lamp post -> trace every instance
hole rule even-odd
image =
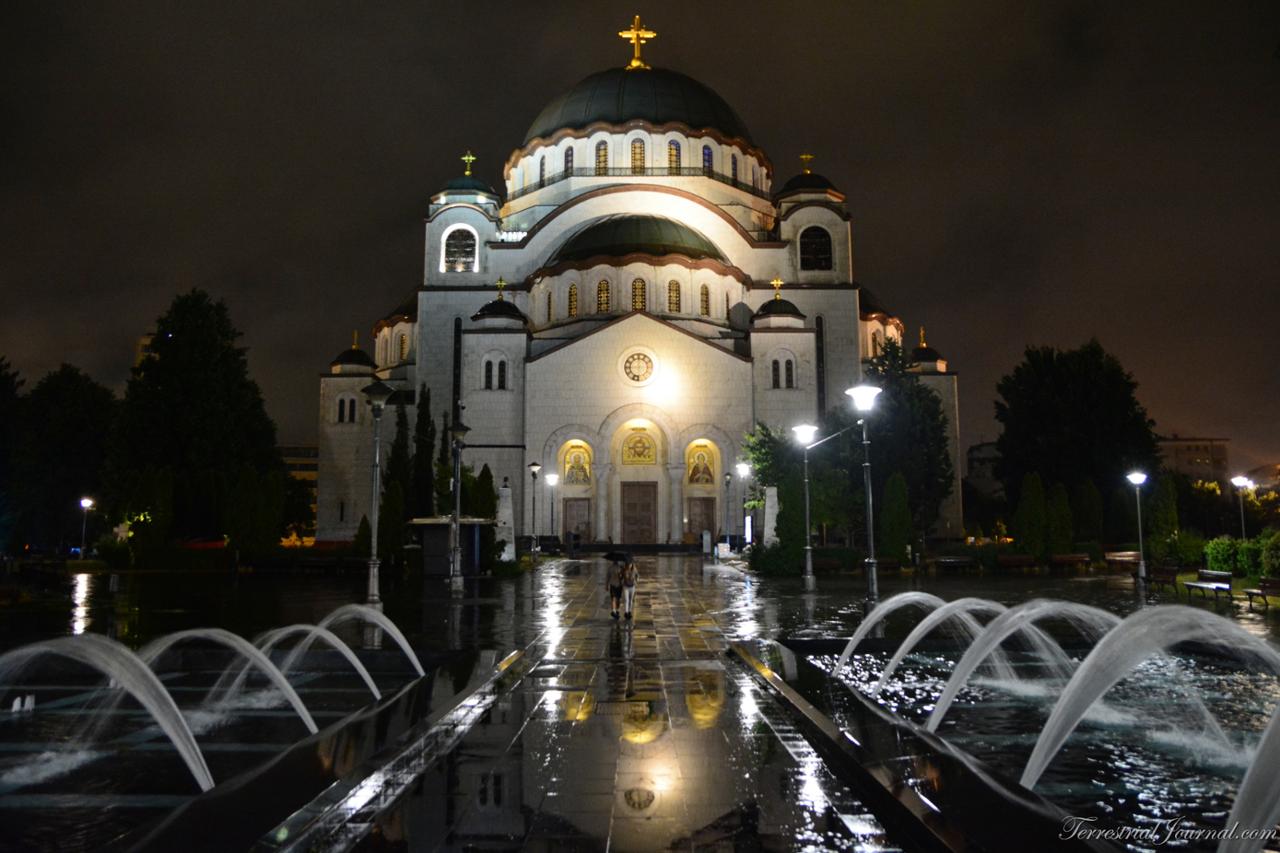
[[[88,511],[92,510],[93,506],[93,498],[81,498],[81,507],[84,512],[84,516],[81,522],[81,561],[84,557],[84,533],[88,528]]]
[[[1232,478],[1230,482],[1237,488],[1239,507],[1241,534],[1241,540],[1247,539],[1243,501],[1243,498],[1245,490],[1254,488],[1256,484],[1245,476],[1237,476]]]
[[[559,481],[559,475],[555,473],[548,473],[544,479],[549,490],[551,536],[558,537],[558,530],[556,526],[555,516],[556,502],[554,491]]]
[[[531,519],[530,528],[532,537],[531,552],[535,556],[538,552],[537,521],[536,506],[536,486],[538,475],[542,467],[540,463],[533,461],[527,467],[531,474],[532,485],[531,492]]]
[[[873,511],[873,498],[871,474],[870,449],[867,420],[882,389],[870,384],[862,383],[846,390],[846,394],[852,398],[855,410],[860,414],[859,422],[862,428],[864,490],[865,494],[868,554],[866,561],[868,610],[878,601],[878,566],[875,553]]]
[[[808,423],[791,427],[797,440],[803,446],[803,469],[805,528],[806,537],[805,548],[804,583],[806,590],[812,590],[815,586],[812,561],[812,528],[811,523],[808,455],[809,449],[815,445],[813,440],[818,428]]]
[[[729,550],[728,546],[730,542],[730,529],[729,498],[732,479],[732,475],[726,471],[723,478],[724,486],[724,513],[723,532],[726,542],[726,554]],[[716,559],[718,563],[719,550],[717,542],[716,553]]]
[[[371,546],[368,564],[368,573],[367,604],[376,607],[382,607],[379,593],[378,524],[380,497],[380,420],[386,404],[395,390],[378,379],[372,383],[362,389],[373,416],[373,450],[371,512]]]
[[[451,522],[450,579],[451,589],[458,590],[462,589],[463,577],[461,558],[460,522],[461,498],[461,459],[462,451],[465,447],[465,437],[470,429],[459,419],[455,419],[450,429],[453,467],[452,486],[454,505]]]
[[[1146,571],[1141,512],[1141,487],[1147,480],[1147,475],[1140,471],[1132,471],[1125,478],[1135,487],[1135,496],[1137,511],[1137,520],[1139,547],[1138,582],[1145,586],[1146,578]]]
[[[750,464],[743,462],[739,462],[736,466],[736,470],[740,480],[743,484],[742,487],[743,533],[743,545],[750,545],[750,537],[746,520],[748,515],[747,508],[747,495],[745,482],[750,473]]]

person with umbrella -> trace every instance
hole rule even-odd
[[[615,621],[619,619],[623,600],[623,584],[624,566],[630,562],[630,555],[620,551],[610,551],[603,556],[610,561],[610,566],[606,576],[606,581],[610,598],[611,616]]]

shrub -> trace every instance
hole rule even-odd
[[[1269,538],[1262,536],[1252,541],[1258,544],[1260,555],[1259,561],[1261,572],[1269,577],[1280,577],[1280,532],[1272,534]]]
[[[1198,567],[1203,565],[1206,543],[1205,539],[1199,533],[1184,529],[1173,537],[1173,548],[1179,565],[1189,567]]]
[[[1208,569],[1216,571],[1226,571],[1235,572],[1237,564],[1238,539],[1227,536],[1220,536],[1205,543],[1204,550]]]
[[[97,553],[102,561],[113,571],[123,571],[130,568],[132,561],[132,554],[127,540],[119,540],[113,535],[108,535],[99,540],[96,546]]]
[[[884,488],[882,501],[883,509],[879,516],[879,531],[881,551],[884,557],[897,560],[905,564],[907,557],[907,549],[912,540],[911,515],[909,506],[906,481],[901,473],[895,472],[889,479]]]

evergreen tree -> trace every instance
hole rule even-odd
[[[1155,480],[1154,486],[1144,504],[1144,526],[1154,542],[1159,541],[1166,541],[1177,534],[1179,529],[1178,515],[1177,489],[1174,475],[1163,471]]]
[[[1039,474],[1033,472],[1025,475],[1022,481],[1018,502],[1013,521],[1013,534],[1016,546],[1023,552],[1038,558],[1044,558],[1047,544],[1046,503],[1042,483]]]
[[[1046,529],[1048,554],[1065,554],[1073,551],[1074,539],[1074,529],[1072,513],[1066,487],[1061,483],[1057,483],[1050,490],[1047,501],[1047,522]]]
[[[4,357],[0,357],[0,553],[4,553],[14,542],[17,518],[17,496],[20,492],[20,487],[13,477],[12,451],[18,431],[18,415],[21,388],[24,381]]]
[[[412,517],[430,517],[435,515],[435,425],[431,413],[430,392],[424,384],[419,387],[417,411],[415,421],[411,487],[409,504]]]
[[[1071,511],[1079,539],[1084,542],[1101,543],[1104,538],[1104,525],[1102,496],[1092,479],[1084,479],[1077,484],[1072,495]]]
[[[1107,507],[1106,531],[1108,540],[1114,543],[1133,543],[1136,549],[1137,536],[1136,501],[1134,491],[1131,487],[1117,485],[1113,491]]]
[[[411,493],[413,468],[410,452],[410,437],[406,409],[403,403],[397,403],[395,423],[396,431],[387,458],[386,469],[383,484],[383,495],[384,499],[393,484],[399,487],[401,496],[401,514],[396,519],[402,523],[407,517],[405,513],[406,508],[403,497]]]
[[[497,510],[497,496],[492,473],[489,466],[484,464],[469,490],[470,501],[468,515],[479,518],[495,519]],[[496,527],[492,525],[483,525],[480,532],[480,560],[482,568],[491,569],[496,562],[499,555],[496,546]]]
[[[405,520],[404,492],[400,482],[392,481],[384,491],[378,517],[378,554],[379,558],[398,565],[403,555]]]
[[[367,559],[370,553],[372,542],[372,529],[367,517],[368,516],[362,515],[355,538],[352,545],[352,550],[355,556],[360,559]]]
[[[913,540],[911,515],[908,500],[906,479],[900,472],[894,472],[887,481],[881,504],[882,508],[878,516],[879,528],[878,551],[885,557],[895,559],[905,564],[907,560],[907,549]]]

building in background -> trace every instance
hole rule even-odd
[[[1206,437],[1185,437],[1175,434],[1157,439],[1165,468],[1193,479],[1226,483],[1230,477],[1227,443],[1229,439]]]
[[[306,486],[310,511],[307,527],[308,534],[314,535],[316,518],[319,451],[318,445],[281,445],[279,449],[288,473],[291,478],[301,482]]]

